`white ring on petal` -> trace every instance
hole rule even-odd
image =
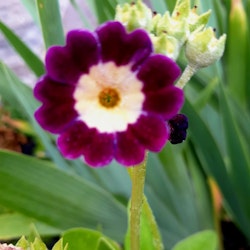
[[[145,97],[142,91],[143,83],[137,79],[135,73],[131,71],[130,65],[122,66],[117,66],[112,61],[107,63],[100,63],[91,67],[89,73],[90,74],[84,74],[80,77],[73,95],[76,101],[74,108],[79,114],[79,118],[86,123],[89,128],[96,128],[100,132],[106,133],[121,132],[126,130],[128,125],[135,123],[142,112],[142,108]],[[114,89],[119,93],[120,100],[116,107],[108,108],[101,105],[99,101],[99,93],[104,89],[109,87]]]

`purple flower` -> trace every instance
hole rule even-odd
[[[83,30],[74,30],[68,33],[65,47],[55,46],[49,49],[46,56],[46,65],[47,73],[36,85],[34,91],[35,97],[44,104],[36,111],[35,116],[40,125],[46,130],[59,135],[57,143],[63,156],[70,159],[84,156],[85,162],[91,166],[96,167],[107,165],[114,159],[123,165],[128,166],[134,165],[143,161],[146,150],[157,152],[162,149],[169,137],[170,132],[165,122],[172,118],[181,108],[184,100],[183,91],[173,85],[180,73],[180,69],[172,60],[165,56],[153,53],[152,43],[147,33],[140,29],[128,33],[120,22],[107,22],[101,26],[94,32]]]

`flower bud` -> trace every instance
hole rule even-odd
[[[145,5],[141,0],[139,0],[135,3],[126,3],[123,5],[119,5],[116,7],[116,11],[115,20],[120,21],[125,26],[128,31],[131,31],[137,28],[142,28],[148,30],[152,29],[151,28],[151,23],[153,15],[152,10]]]
[[[161,33],[163,34],[157,36],[151,35],[151,39],[153,44],[155,53],[158,53],[163,54],[173,59],[174,60],[176,60],[179,54],[180,48],[179,41],[175,38],[164,33]]]
[[[220,59],[224,51],[225,46],[226,36],[224,33],[218,40],[215,36],[214,31],[210,26],[209,28],[199,31],[194,32],[190,35],[186,44],[185,52],[188,60],[189,64],[195,66],[193,67],[199,68],[206,67],[212,64],[219,59]]]

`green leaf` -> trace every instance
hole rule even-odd
[[[176,244],[172,250],[216,250],[218,246],[218,241],[217,236],[215,232],[211,230],[205,230],[207,231],[200,232],[193,235]]]
[[[17,242],[16,246],[19,247],[20,247],[24,250],[47,250],[47,248],[44,242],[38,237],[35,238],[33,242],[28,241],[25,237],[23,237]]]
[[[96,185],[90,183],[76,176],[64,172],[58,169],[51,163],[15,153],[0,151],[0,204],[10,209],[62,230],[80,226],[92,228],[99,228],[107,235],[121,242],[125,233],[127,223],[125,206],[123,206],[108,193]]]
[[[64,247],[63,244],[63,239],[61,238],[60,240],[56,242],[52,249],[53,250],[67,250],[67,245],[68,247],[67,243]]]
[[[64,43],[64,34],[63,29],[60,12],[58,1],[59,0],[36,0],[36,4],[38,12],[40,23],[44,40],[45,46],[48,49],[50,46],[55,45],[63,45]]]
[[[192,106],[190,102],[186,99],[185,105],[183,111],[188,114],[189,120],[189,131],[190,137],[195,146],[195,150],[203,167],[208,175],[212,175],[216,181],[223,195],[224,199],[225,206],[230,215],[235,219],[236,219],[240,226],[245,232],[249,232],[249,220],[248,211],[246,214],[245,207],[246,204],[242,202],[243,197],[242,193],[239,193],[239,185],[235,186],[232,174],[230,172],[232,171],[231,167],[224,162],[224,158],[228,160],[229,155],[227,155],[227,159],[222,153],[212,134],[207,125]],[[249,177],[244,177],[242,182],[238,178],[237,182],[246,183],[245,178],[249,180]],[[238,160],[238,164],[242,164],[239,162],[243,159],[237,158],[234,154],[235,159]],[[231,141],[232,144],[238,144],[237,140],[235,141]],[[234,171],[237,171],[237,164],[236,166]],[[244,185],[242,185],[242,189],[245,189]],[[228,124],[228,126],[232,126],[232,124]],[[232,129],[230,133],[234,133]],[[239,148],[234,153],[241,149]],[[240,174],[237,174],[237,179]],[[230,123],[229,119],[227,122]],[[234,136],[236,135],[232,135],[230,137]],[[240,172],[243,170],[239,170]],[[230,146],[234,147],[233,145]]]
[[[171,145],[169,142],[159,155],[153,154],[149,154],[149,160],[147,170],[146,188],[145,191],[146,195],[154,213],[157,222],[160,229],[165,248],[169,249],[180,240],[198,231],[208,229],[214,229],[213,216],[209,192],[206,186],[206,180],[200,169],[200,165],[192,166],[195,170],[190,171],[191,166],[189,167],[185,161],[182,152],[185,143],[182,145]],[[197,203],[197,196],[203,198]],[[185,209],[183,209],[183,204],[185,204]],[[191,164],[191,160],[187,162]]]
[[[155,218],[151,209],[145,196],[144,195],[142,210],[141,215],[140,236],[140,248],[144,250],[162,250],[163,248],[163,244],[162,242],[160,233],[158,229],[158,225],[156,223]],[[129,226],[127,231],[125,244],[125,248],[126,250],[130,250],[130,226]],[[128,214],[130,214],[130,205],[129,203],[128,210]]]
[[[27,65],[36,75],[37,76],[41,76],[43,73],[44,75],[44,66],[42,62],[39,58],[39,57],[34,54],[30,49],[29,47],[25,45],[17,35],[2,22],[0,20],[0,29],[8,41],[14,48],[17,52],[23,59]]]
[[[71,229],[65,232],[64,233],[62,238],[63,240],[64,245],[67,245],[67,250],[81,250],[85,249],[98,250],[118,250],[120,249],[118,245],[101,234],[100,232],[88,229],[82,228],[74,228],[76,229]]]
[[[93,6],[91,7],[95,10],[98,20],[99,23],[102,23],[109,20],[113,20],[115,15],[115,9],[117,2],[116,0],[101,0],[103,1],[97,0],[92,0],[88,2]]]
[[[24,235],[28,236],[31,232],[31,228],[33,224],[35,228],[36,228],[40,236],[46,236],[57,235],[62,231],[57,228],[55,228],[40,222],[32,218],[16,213],[11,213],[9,214],[4,214],[0,215],[0,239],[3,240],[9,240],[15,238],[22,237],[20,236]]]
[[[228,34],[226,48],[226,61],[227,59],[226,72],[227,82],[231,92],[240,103],[246,107],[249,98],[247,95],[247,86],[249,83],[247,77],[246,78],[248,69],[247,65],[249,53],[249,47],[248,26],[246,13],[241,1],[231,1],[231,9],[229,18],[228,29]]]
[[[237,193],[237,196],[240,201],[241,206],[244,213],[245,220],[240,219],[238,222],[247,235],[250,229],[249,225],[250,221],[250,205],[246,198],[250,192],[250,187],[249,183],[250,175],[250,166],[248,146],[244,142],[242,138],[244,135],[241,134],[237,124],[236,123],[232,112],[230,109],[227,98],[228,96],[224,91],[223,87],[221,85],[220,92],[221,114],[222,114],[227,150],[228,154],[228,158],[229,164],[228,165],[230,178],[234,189]]]
[[[47,248],[45,244],[40,238],[36,238],[33,243],[29,244],[31,245],[30,249],[33,250],[47,250]],[[29,250],[28,248],[27,250]]]
[[[21,0],[21,2],[25,7],[28,11],[32,17],[34,21],[38,26],[39,24],[39,20],[36,6],[36,2],[33,0]]]
[[[0,87],[2,84],[3,88],[0,91],[4,99],[6,93],[7,101],[12,103],[16,107],[20,113],[25,113],[31,124],[36,132],[39,136],[46,147],[50,156],[54,161],[57,165],[59,167],[66,170],[69,170],[69,164],[67,164],[66,160],[62,158],[52,141],[51,137],[39,126],[35,120],[34,115],[35,110],[38,108],[38,103],[33,96],[32,89],[27,86],[20,81],[7,67],[7,66],[0,62],[0,77],[3,81],[0,81]]]

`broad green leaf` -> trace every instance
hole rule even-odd
[[[0,151],[0,204],[10,209],[18,212],[54,227],[62,230],[81,226],[91,228],[99,228],[107,235],[121,242],[125,233],[127,223],[125,207],[118,202],[107,192],[95,185],[76,176],[64,172],[56,168],[52,163],[39,160],[35,158],[4,151]]]
[[[200,232],[193,235],[176,244],[172,250],[217,250],[218,245],[218,241],[217,236],[215,232],[211,230],[207,230],[207,231]]]
[[[36,0],[36,5],[39,17],[40,23],[41,28],[45,45],[46,49],[53,45],[63,45],[64,43],[64,36],[61,17],[60,12],[58,1],[59,0]]]
[[[44,72],[44,66],[42,62],[39,58],[39,57],[34,54],[27,45],[25,45],[17,35],[2,22],[0,20],[0,29],[3,34],[8,41],[14,48],[17,52],[22,58],[30,69],[37,75],[35,76],[41,76]]]
[[[118,245],[100,233],[100,232],[88,229],[82,228],[74,228],[76,229],[71,229],[63,233],[62,240],[63,238],[63,244],[67,246],[67,250],[81,250],[85,249],[98,250],[118,250],[120,249]]]
[[[7,214],[4,214],[0,215],[0,239],[3,240],[9,240],[15,238],[22,237],[20,236],[24,235],[28,236],[31,232],[31,228],[33,224],[36,229],[41,236],[46,236],[55,235],[59,234],[62,231],[58,229],[37,221],[37,220],[34,219],[17,213],[11,213]]]

